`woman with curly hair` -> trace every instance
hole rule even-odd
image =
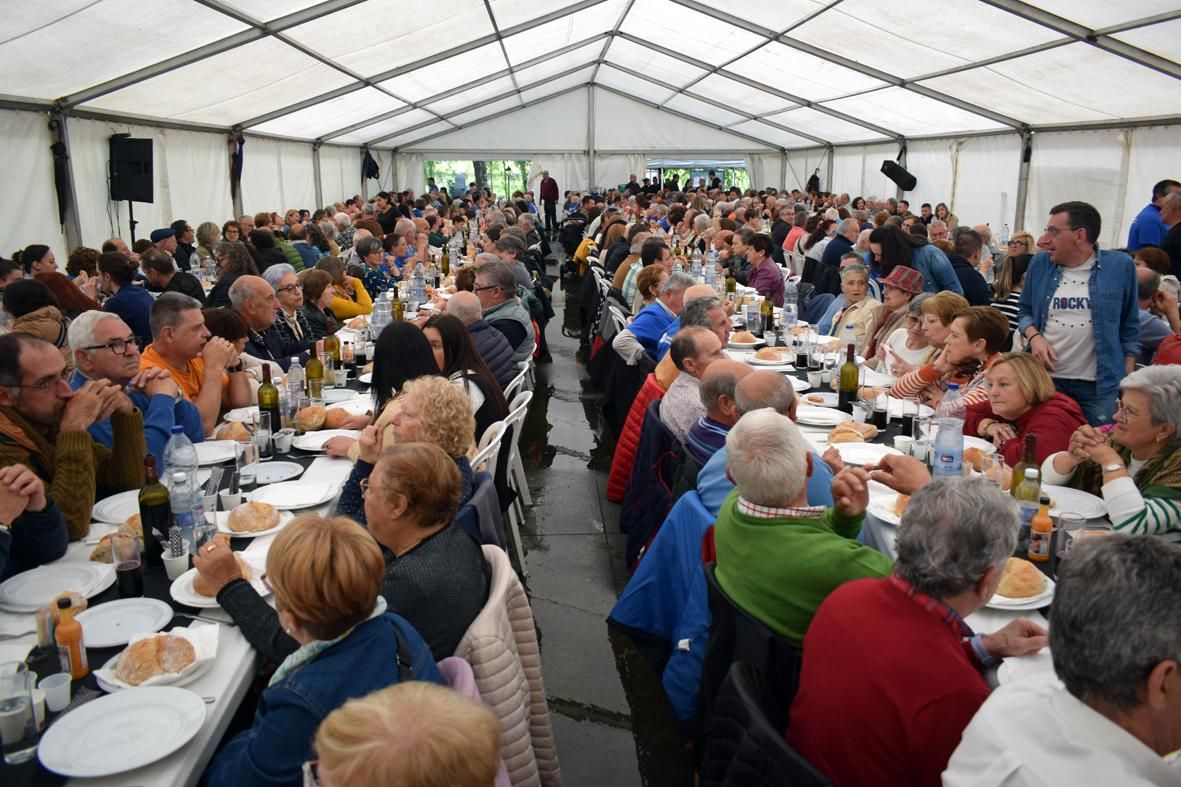
[[[208,297],[207,303],[208,307],[230,308],[229,290],[234,281],[244,275],[258,276],[259,272],[249,252],[243,242],[224,242],[217,244],[215,254],[218,270],[218,277]]]
[[[84,272],[88,278],[92,278],[96,275],[99,251],[92,248],[82,246],[76,248],[70,252],[66,265],[66,274],[72,279],[77,277]]]

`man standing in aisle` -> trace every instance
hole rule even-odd
[[[541,174],[540,189],[540,196],[544,209],[545,230],[551,239],[555,238],[558,231],[558,223],[556,213],[556,203],[560,196],[559,186],[556,180],[550,176],[548,170],[543,170]]]
[[[1097,243],[1101,228],[1101,217],[1094,207],[1084,202],[1067,202],[1054,206],[1038,247],[1046,250],[1032,259],[1018,305],[1018,325],[1031,353],[1041,360],[1053,378],[1057,390],[1076,400],[1090,423],[1096,426],[1111,420],[1121,379],[1133,370],[1139,349],[1140,333],[1137,282],[1132,258],[1121,252],[1099,250]]]
[[[1127,250],[1132,253],[1144,246],[1161,246],[1168,228],[1162,217],[1162,206],[1165,200],[1170,194],[1181,191],[1181,182],[1166,178],[1153,186],[1151,202],[1138,213],[1130,226],[1127,246]]]

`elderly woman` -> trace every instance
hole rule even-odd
[[[882,306],[879,310],[878,325],[872,337],[865,348],[866,364],[873,369],[888,369],[891,359],[889,355],[892,349],[887,341],[899,328],[904,328],[910,311],[910,305],[917,296],[922,294],[924,283],[922,275],[915,270],[902,266],[896,266],[881,284],[883,296]]]
[[[338,257],[329,255],[321,258],[316,262],[316,268],[327,271],[332,277],[334,297],[328,308],[341,320],[347,320],[356,316],[370,314],[372,310],[372,299],[359,279],[347,274],[345,265]]]
[[[382,240],[372,237],[364,237],[355,242],[354,251],[358,259],[365,268],[362,283],[370,296],[374,300],[391,287],[391,281],[382,269],[383,257]]]
[[[303,303],[300,310],[306,319],[311,331],[309,341],[314,342],[338,331],[341,327],[340,322],[329,306],[335,296],[331,274],[324,270],[316,269],[307,269],[299,274],[299,280],[303,288]]]
[[[989,369],[986,375],[987,399],[973,403],[967,409],[964,433],[992,441],[1009,466],[1015,466],[1023,457],[1025,435],[1037,435],[1036,460],[1040,463],[1052,454],[1067,450],[1072,433],[1087,423],[1080,407],[1074,400],[1056,391],[1052,380],[1039,360],[1026,353],[1017,352],[1002,354]]]
[[[921,293],[909,302],[904,323],[893,331],[879,346],[886,356],[876,368],[897,377],[912,371],[930,359],[937,350],[933,348],[924,331],[922,306],[924,302],[933,296],[927,293]]]
[[[207,221],[199,224],[195,232],[197,243],[196,252],[202,263],[213,258],[216,245],[221,239],[221,233],[215,223]]]
[[[274,622],[292,643],[260,698],[252,727],[229,741],[208,766],[202,783],[211,787],[298,784],[303,763],[312,757],[311,742],[317,728],[329,713],[349,700],[406,680],[423,680],[442,683],[433,655],[421,636],[405,619],[386,611],[386,600],[380,596],[386,567],[381,550],[370,534],[349,519],[304,515],[291,522],[275,537],[266,557],[266,582],[273,590],[275,605]],[[243,581],[229,547],[216,542],[203,546],[196,565],[214,584]],[[217,572],[210,563],[218,559]]]
[[[223,242],[216,245],[215,254],[218,277],[207,299],[207,305],[211,307],[230,308],[229,287],[242,275],[259,275],[258,268],[244,244],[239,242]]]
[[[929,362],[900,378],[890,391],[891,396],[898,398],[915,399],[933,406],[939,401],[950,383],[958,383],[966,406],[987,399],[986,372],[999,357],[1001,350],[1008,345],[1010,334],[1006,317],[994,308],[985,305],[965,308],[956,314],[949,327],[942,350]]]
[[[856,339],[857,352],[861,353],[869,339],[873,337],[881,304],[868,296],[869,276],[867,268],[859,264],[850,264],[841,271],[841,287],[846,303],[834,316],[829,333],[832,336],[840,336],[847,325],[851,325]]]
[[[1109,436],[1088,425],[1081,426],[1071,438],[1068,449],[1052,455],[1042,465],[1043,483],[1064,484],[1102,497],[1115,529],[1123,532],[1155,534],[1175,545],[1181,545],[1181,510],[1176,501],[1181,500],[1181,438],[1177,429],[1181,419],[1181,368],[1174,366],[1151,366],[1134,371],[1121,382],[1121,395],[1114,418],[1115,425]]]
[[[303,287],[293,267],[286,263],[269,266],[262,275],[275,292],[279,307],[276,311],[275,329],[279,336],[283,350],[282,354],[289,357],[298,355],[308,350],[311,339],[312,332],[306,316],[301,309],[303,302]]]

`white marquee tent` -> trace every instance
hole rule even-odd
[[[118,132],[153,139],[155,203],[134,206],[142,227],[229,217],[235,212],[310,207],[377,187],[422,187],[423,160],[440,158],[527,159],[553,173],[564,189],[618,183],[659,156],[742,159],[755,185],[799,186],[818,169],[825,187],[862,195],[893,196],[897,188],[878,172],[883,159],[899,159],[919,179],[910,201],[946,201],[963,220],[1037,229],[1051,203],[1069,198],[1090,200],[1104,215],[1103,243],[1118,246],[1156,179],[1181,176],[1181,153],[1175,143],[1181,109],[1181,6],[1174,0],[906,0],[434,0],[422,3],[370,0],[4,0],[6,28],[0,35],[0,115],[5,165],[0,197],[11,219],[0,230],[2,253],[32,242],[93,245],[127,229],[126,206],[107,199],[108,138]],[[59,226],[51,143],[65,143],[74,207]],[[233,131],[246,133],[240,205],[232,204],[227,144]],[[382,166],[381,180],[362,184],[359,160],[366,147]]]

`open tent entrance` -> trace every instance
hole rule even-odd
[[[751,187],[746,161],[731,159],[679,158],[654,158],[648,160],[644,177],[655,178],[661,183],[675,175],[679,176],[678,182],[683,186],[687,183],[693,186],[707,182],[709,173],[715,172],[726,188],[735,187],[744,190]]]

